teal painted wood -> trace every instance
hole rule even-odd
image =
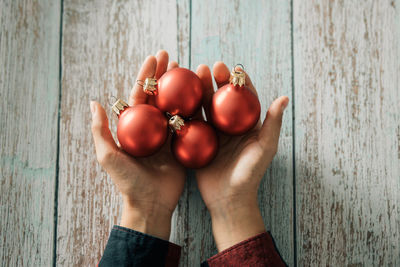
[[[208,4],[203,1],[192,0],[191,54],[191,67],[194,71],[200,63],[208,64],[211,68],[215,61],[222,60],[230,67],[237,63],[242,63],[251,76],[258,91],[262,105],[262,119],[264,119],[267,109],[274,99],[281,95],[286,95],[291,98],[292,87],[291,56],[290,1],[213,1]],[[278,153],[271,166],[266,173],[259,192],[259,202],[267,229],[271,232],[283,257],[288,264],[293,265],[293,192],[292,181],[293,177],[292,162],[292,115],[290,107],[285,113]],[[198,191],[195,180],[189,179],[189,262],[193,267],[217,252],[212,234],[210,217]]]
[[[400,105],[399,82],[400,64],[398,60],[400,53],[400,1],[306,1],[294,0],[294,19],[295,107],[297,246],[298,266],[400,266]]]
[[[179,45],[177,35],[182,40],[188,40],[187,30],[182,25],[178,27],[177,10],[186,9],[175,2],[157,1],[72,1],[64,0],[62,58],[62,89],[60,147],[59,210],[57,240],[57,264],[63,266],[93,266],[97,264],[103,252],[112,225],[118,223],[121,209],[121,202],[119,193],[109,178],[97,163],[90,130],[89,100],[96,100],[107,107],[111,129],[115,134],[117,119],[112,114],[109,104],[112,95],[127,99],[130,91],[136,80],[136,75],[145,57],[150,54],[154,54],[162,48],[168,51],[172,60],[188,58],[185,44]],[[174,216],[171,240],[185,247],[186,238],[185,233],[186,201],[183,197]],[[178,20],[184,21],[184,17]],[[181,47],[182,51],[177,50]]]
[[[170,241],[181,246],[182,247],[181,251],[180,266],[183,267],[190,266],[188,259],[188,184],[186,181],[184,191],[181,196],[172,218]],[[177,57],[176,59],[181,67],[189,68],[189,57],[190,23],[190,0],[177,0],[176,10],[177,22]]]
[[[51,266],[53,257],[54,209],[57,146],[57,131],[59,88],[59,53],[60,5],[59,1],[0,1],[0,155],[0,261],[2,266]]]

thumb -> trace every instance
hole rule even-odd
[[[274,154],[277,152],[278,144],[282,122],[283,113],[289,102],[289,98],[286,96],[281,96],[273,102],[269,108],[261,129],[259,133],[259,141],[264,149],[275,152]]]
[[[90,101],[90,108],[92,115],[92,123],[91,128],[94,141],[95,145],[97,158],[100,164],[104,166],[105,165],[112,160],[118,150],[118,148],[116,144],[108,127],[108,119],[105,111],[103,107],[98,103],[94,101]]]

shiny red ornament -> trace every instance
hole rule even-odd
[[[205,166],[211,162],[217,154],[218,146],[218,138],[214,129],[206,122],[198,120],[193,120],[184,122],[182,118],[176,115],[170,118],[169,123],[174,130],[175,133],[172,140],[171,146],[173,154],[180,163],[187,168],[197,169]]]
[[[113,109],[117,114],[119,118],[117,129],[117,136],[120,144],[124,151],[136,157],[143,157],[152,155],[159,150],[166,141],[168,133],[168,121],[161,111],[152,105],[144,104],[140,104],[130,107],[123,100],[119,100],[114,104]]]
[[[155,100],[155,104],[161,111],[170,113],[172,115],[179,115],[183,117],[191,117],[201,106],[203,94],[202,83],[199,77],[193,72],[188,69],[182,68],[175,68],[168,71],[157,81],[152,78],[147,78],[144,85],[144,91],[148,94],[153,96]]]
[[[217,90],[217,91],[213,96],[210,109],[211,119],[215,127],[222,132],[229,135],[241,135],[252,129],[257,123],[260,117],[260,112],[261,110],[260,103],[257,97],[245,84],[245,72],[233,70],[231,74],[230,83],[225,85]]]

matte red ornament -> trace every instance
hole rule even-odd
[[[143,88],[146,93],[153,96],[155,100],[155,104],[161,111],[170,113],[172,115],[179,115],[183,117],[190,117],[200,108],[203,95],[202,83],[199,77],[193,72],[188,69],[182,68],[175,68],[168,71],[157,81],[153,78],[147,78]]]
[[[234,69],[231,74],[230,83],[225,85],[217,90],[217,91],[213,96],[210,109],[211,119],[215,127],[222,132],[229,135],[241,135],[252,129],[257,123],[260,117],[260,112],[261,110],[260,103],[257,97],[245,84],[245,73],[242,71],[238,71]]]
[[[171,146],[173,154],[180,163],[187,168],[197,169],[205,166],[211,162],[217,154],[218,146],[218,138],[214,129],[206,122],[198,120],[185,121],[177,115],[170,118],[169,123],[175,132],[172,141]]]
[[[161,111],[152,105],[144,104],[140,104],[130,107],[123,100],[119,100],[113,105],[113,109],[119,118],[117,129],[117,137],[122,148],[125,151],[131,155],[137,157],[143,157],[152,155],[159,150],[166,141],[168,133],[168,121]]]

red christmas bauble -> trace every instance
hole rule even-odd
[[[123,106],[119,111],[119,119],[117,127],[117,136],[120,144],[124,151],[136,157],[143,157],[151,155],[158,151],[166,141],[168,133],[168,123],[167,119],[159,109],[151,105],[145,104],[139,104],[131,107]]]
[[[172,115],[179,115],[183,117],[190,117],[200,108],[203,95],[202,83],[199,77],[193,72],[184,68],[175,68],[162,75],[162,76],[157,82],[157,91],[154,95],[156,105],[161,111],[170,113]]]
[[[175,133],[173,137],[171,145],[172,151],[177,160],[185,167],[194,169],[203,167],[210,163],[213,160],[217,153],[218,147],[218,138],[213,128],[207,123],[203,121],[195,120],[185,122],[178,116],[173,116],[168,123],[174,128]]]
[[[244,73],[234,71],[231,75],[239,74],[239,77],[231,77],[231,83],[225,85],[217,90],[217,91],[213,96],[210,109],[211,119],[216,128],[226,134],[231,135],[240,135],[245,133],[252,129],[257,123],[259,119],[261,110],[260,103],[257,97],[248,87],[244,85],[244,80],[245,78]]]

